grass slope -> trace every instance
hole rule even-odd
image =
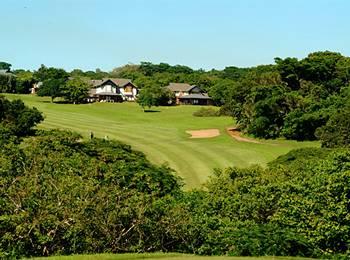
[[[300,260],[308,258],[286,257],[239,257],[217,256],[199,256],[182,254],[172,253],[147,253],[143,254],[106,254],[84,255],[60,256],[47,257],[35,258],[30,258],[33,260],[86,260],[84,259],[90,260],[94,259],[101,260],[117,260],[138,259],[161,260],[169,259],[174,260],[188,259],[203,260],[207,259],[210,260],[232,259],[233,260],[275,260],[273,259],[280,260]]]
[[[244,167],[253,164],[264,164],[282,154],[287,153],[290,149],[320,145],[314,142],[300,142],[281,140],[275,140],[265,141],[261,144],[238,142],[226,133],[226,128],[235,124],[231,117],[217,117],[205,118],[195,117],[191,114],[201,107],[194,106],[161,107],[154,109],[160,112],[150,112],[144,113],[136,103],[97,103],[80,105],[51,103],[49,98],[45,98],[28,95],[5,95],[10,99],[21,98],[28,106],[34,106],[44,113],[46,120],[38,127],[46,129],[52,128],[69,129],[79,132],[87,138],[92,130],[97,138],[106,136],[116,139],[131,145],[135,149],[144,152],[151,161],[157,164],[168,163],[178,174],[184,178],[187,188],[197,187],[206,180],[215,168],[221,168],[231,166]],[[215,128],[220,130],[221,135],[215,138],[201,139],[190,139],[185,130],[191,130],[208,129]]]

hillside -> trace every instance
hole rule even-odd
[[[214,168],[222,168],[230,166],[246,167],[252,164],[259,164],[263,165],[292,149],[320,145],[316,142],[302,142],[279,140],[262,141],[258,143],[238,142],[227,133],[226,129],[234,124],[232,117],[193,117],[192,112],[199,110],[198,106],[155,107],[156,112],[144,113],[136,103],[99,103],[79,105],[51,103],[49,98],[43,98],[30,95],[17,95],[5,94],[10,99],[21,98],[27,105],[37,107],[45,115],[45,121],[38,127],[45,129],[55,128],[75,130],[88,139],[91,130],[96,137],[115,139],[119,140],[130,145],[136,150],[144,152],[148,159],[157,164],[168,163],[184,180],[187,188],[199,187],[212,173]],[[220,130],[220,136],[212,138],[196,139],[190,139],[187,130],[199,130],[202,129],[216,129]]]

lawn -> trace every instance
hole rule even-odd
[[[184,179],[187,188],[199,187],[208,177],[212,173],[214,168],[222,168],[230,166],[244,167],[253,164],[259,164],[264,165],[278,156],[286,153],[292,149],[310,146],[319,146],[318,142],[302,142],[279,140],[260,141],[263,143],[250,143],[237,141],[227,134],[226,128],[235,124],[231,117],[212,117],[202,118],[192,116],[192,113],[201,107],[195,106],[156,107],[156,112],[145,112],[135,103],[97,103],[80,105],[51,103],[49,98],[45,98],[28,95],[5,95],[10,99],[21,98],[28,106],[34,106],[44,113],[45,119],[39,128],[49,129],[51,128],[70,129],[81,133],[87,139],[91,130],[97,138],[106,136],[110,139],[116,139],[131,145],[135,149],[144,152],[149,159],[156,164],[167,163]],[[190,139],[185,130],[213,129],[212,128],[220,129],[220,136],[206,139]]]
[[[151,253],[149,254],[113,254],[83,255],[61,256],[34,258],[30,258],[33,260],[86,260],[84,259],[91,260],[119,260],[138,259],[161,260],[169,259],[174,260],[190,259],[199,260],[227,260],[225,259],[232,260],[298,260],[307,259],[309,258],[285,257],[239,257],[217,256],[199,256],[182,254],[172,253]]]

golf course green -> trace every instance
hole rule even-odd
[[[80,133],[86,138],[90,138],[90,131],[97,137],[119,140],[130,145],[135,149],[144,152],[149,160],[157,164],[167,163],[171,167],[183,178],[187,189],[199,187],[208,177],[212,173],[214,168],[222,168],[230,166],[244,167],[253,164],[265,164],[278,156],[286,153],[292,149],[313,146],[319,146],[319,142],[301,142],[282,140],[258,140],[258,143],[238,141],[227,133],[227,128],[235,125],[234,120],[230,117],[195,117],[191,114],[201,108],[197,106],[152,107],[153,112],[144,112],[137,103],[94,103],[78,105],[69,104],[51,103],[49,98],[26,95],[17,95],[5,94],[8,99],[22,99],[26,105],[37,108],[43,112],[45,119],[38,127],[42,129],[49,129],[54,128],[74,130]],[[208,138],[193,138],[185,131],[192,130],[204,130],[207,129],[219,129],[220,136]]]

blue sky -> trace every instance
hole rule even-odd
[[[284,57],[291,56],[301,58],[314,51],[323,50],[337,51],[350,57],[350,1],[346,0],[123,0],[1,0],[0,13],[0,61],[6,61],[12,64],[14,68],[37,69],[41,64],[69,69],[80,68],[87,70],[102,69],[108,71],[116,67],[129,63],[137,63],[141,61],[162,62],[187,65],[194,68],[219,69],[232,65],[242,67],[273,63],[274,57]]]

